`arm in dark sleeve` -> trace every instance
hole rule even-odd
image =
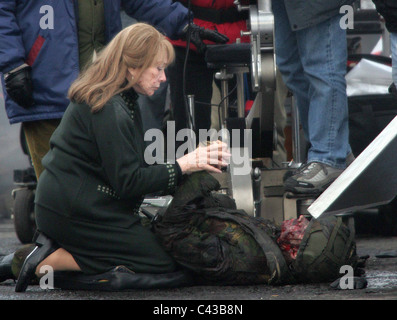
[[[17,1],[13,0],[1,0],[0,5],[0,72],[6,73],[16,68],[25,62],[25,49],[23,45],[20,29],[16,19],[16,11]]]
[[[144,142],[134,135],[134,124],[126,110],[122,108],[108,104],[99,112],[93,115],[92,128],[96,141],[101,159],[102,165],[106,173],[109,183],[120,198],[125,198],[134,196],[139,197],[147,194],[161,191],[166,194],[172,192],[176,186],[181,174],[177,164],[163,164],[148,166],[142,164],[143,155],[140,147]]]
[[[188,23],[188,11],[181,3],[168,0],[123,0],[122,3],[125,12],[132,17],[141,22],[146,22],[156,27],[160,31],[172,39],[176,39],[180,37],[182,33],[182,31]]]

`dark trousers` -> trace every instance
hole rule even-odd
[[[60,119],[51,119],[47,120],[41,120],[37,121],[25,122],[22,124],[30,155],[37,180],[44,169],[41,162],[43,158],[50,149],[50,145],[49,141],[53,133],[60,123]]]

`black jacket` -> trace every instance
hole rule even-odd
[[[397,32],[397,1],[395,0],[373,0],[373,1],[376,6],[377,10],[384,18],[386,22],[386,26],[389,32]]]

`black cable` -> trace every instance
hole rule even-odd
[[[218,114],[219,128],[222,128],[221,119],[220,108],[221,110],[221,105],[225,99],[229,98],[233,92],[237,89],[237,83],[230,92],[226,96],[222,98],[218,105]]]
[[[183,81],[182,79],[183,86],[182,91],[183,89],[183,95],[186,114],[188,119],[187,118],[189,124],[189,121],[192,125],[192,130],[195,131],[195,125],[193,121],[193,117],[190,113],[186,92],[186,70],[190,47],[190,42],[192,18],[191,4],[191,0],[188,0],[188,25],[186,43],[186,50],[183,69]]]

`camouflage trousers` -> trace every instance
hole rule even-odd
[[[255,232],[249,232],[242,226],[241,221],[252,219],[246,213],[236,210],[221,208],[204,208],[190,207],[180,211],[175,210],[162,217],[155,227],[155,232],[160,238],[166,249],[179,264],[195,273],[200,283],[227,285],[269,284],[274,277],[274,273],[268,265],[268,260],[263,248],[255,238]],[[255,219],[255,228],[260,231],[262,235],[266,234],[268,240],[274,244],[275,228],[263,220]]]

